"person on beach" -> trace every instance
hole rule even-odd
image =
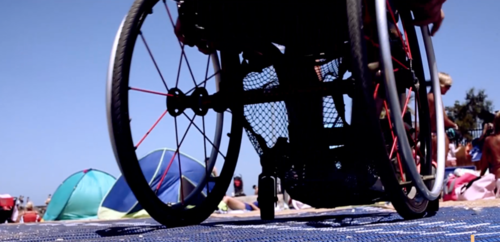
[[[481,177],[486,173],[486,170],[489,170],[489,173],[495,174],[497,180],[497,185],[500,178],[500,112],[496,112],[493,124],[493,134],[486,137],[483,145],[482,156],[479,162],[479,167],[481,171]]]
[[[231,197],[227,196],[224,196],[222,203],[224,203],[229,209],[234,210],[238,210],[255,211],[259,211],[258,202],[256,201],[252,203],[246,203],[236,198]]]
[[[436,134],[437,130],[436,115],[437,112],[443,112],[444,123],[445,129],[452,128],[458,131],[458,125],[449,119],[444,109],[444,104],[443,106],[443,110],[435,110],[434,102],[435,103],[434,95],[431,91],[427,96],[428,100],[430,117],[431,123],[432,145],[432,159],[437,162],[437,143]],[[452,85],[452,79],[450,75],[441,71],[439,74],[440,91],[443,96],[448,92]],[[447,135],[445,135],[445,162],[447,157],[446,157],[449,152],[449,139]],[[452,165],[447,162],[446,166],[448,167]]]
[[[30,201],[31,202],[27,202],[25,210],[22,212],[21,213],[18,220],[22,223],[30,223],[39,222],[41,221],[41,217],[38,212],[39,211],[34,210],[34,206],[32,202]]]

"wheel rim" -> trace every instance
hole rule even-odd
[[[424,197],[429,200],[434,200],[438,198],[442,189],[442,184],[444,173],[444,157],[439,154],[444,154],[444,143],[443,136],[444,127],[442,114],[437,116],[438,138],[438,166],[434,184],[430,191],[421,178],[412,155],[411,149],[407,141],[403,139],[398,139],[399,150],[410,177],[418,192]],[[388,96],[389,106],[391,110],[401,110],[397,93],[396,86],[391,57],[391,52],[389,44],[388,28],[386,12],[386,0],[376,0],[375,9],[376,7],[376,18],[380,47],[381,61],[386,92]],[[393,121],[397,134],[404,134],[405,130],[402,118],[392,113],[391,118]],[[426,43],[427,55],[429,59],[433,59],[433,50],[429,48],[430,39],[424,30],[427,28],[423,27],[422,29]],[[437,79],[437,68],[435,68],[435,60],[431,62],[431,72],[435,72],[431,76],[434,87],[439,86]],[[440,94],[436,94],[436,110],[442,110]],[[440,90],[435,88],[433,90]]]

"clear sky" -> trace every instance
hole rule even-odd
[[[117,176],[119,172],[111,147],[106,118],[105,99],[106,76],[113,39],[122,19],[134,1],[126,0],[91,1],[85,0],[60,1],[52,0],[39,1],[27,0],[23,1],[0,1],[0,29],[2,36],[0,44],[0,193],[29,196],[37,204],[43,203],[47,195],[54,192],[58,185],[67,177],[77,171],[88,168],[97,168]],[[499,55],[500,31],[498,30],[500,1],[494,0],[471,1],[467,0],[452,0],[445,3],[446,19],[440,31],[433,40],[440,70],[450,73],[454,80],[454,85],[444,100],[445,106],[464,98],[466,90],[472,87],[485,89],[496,109],[500,107],[500,100],[493,90],[500,90],[499,82],[495,74],[500,66]],[[172,84],[179,57],[179,45],[172,39],[171,27],[164,11],[154,24],[148,25],[144,32],[161,68],[169,69],[167,77]],[[140,133],[144,134],[164,111],[164,99],[160,97],[147,97],[148,94],[137,94],[131,115],[136,142]],[[246,194],[252,193],[251,185],[256,184],[260,168],[259,159],[248,140],[244,137],[239,161],[235,174],[243,174]],[[133,73],[137,87],[162,91],[159,77],[142,45],[137,50],[142,52],[132,67],[139,70]],[[156,148],[167,147],[174,148],[175,137],[171,120],[159,125],[141,147],[140,156]],[[182,151],[201,160],[203,156],[202,140],[195,142],[185,142]],[[202,72],[197,78],[203,77],[206,57],[190,59],[190,64]],[[185,127],[187,123],[185,118],[179,118],[179,125]],[[188,75],[184,75],[184,83],[193,83]],[[214,121],[207,121],[207,126],[213,127]]]

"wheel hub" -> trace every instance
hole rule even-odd
[[[166,103],[167,108],[168,112],[171,116],[176,117],[183,113],[187,107],[188,108],[192,109],[196,115],[205,116],[207,113],[211,103],[210,96],[205,88],[201,87],[197,87],[190,96],[185,95],[180,89],[176,88],[171,88],[168,92]]]
[[[166,103],[168,113],[172,116],[174,117],[178,116],[182,113],[183,113],[186,107],[184,104],[183,100],[185,97],[185,95],[180,89],[176,88],[171,88],[168,92]]]

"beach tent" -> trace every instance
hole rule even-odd
[[[152,190],[157,192],[158,197],[165,203],[177,203],[181,201],[181,181],[184,196],[188,196],[201,180],[206,171],[204,162],[201,162],[181,152],[180,155],[180,161],[182,172],[182,179],[180,179],[179,172],[179,163],[178,156],[174,156],[175,150],[165,148],[161,148],[151,152],[139,160],[140,166],[145,177],[148,181]],[[136,218],[143,217],[149,217],[148,213],[142,208],[124,178],[120,176],[103,200],[98,213],[98,219],[105,219]],[[192,205],[204,199],[208,188],[204,188],[199,196],[194,199]],[[208,189],[212,189],[213,185],[210,181]]]
[[[44,221],[63,220],[96,219],[99,206],[102,200],[111,188],[116,180],[116,178],[107,173],[94,169],[89,169],[77,172],[66,178],[53,194],[52,198],[46,209],[43,219]]]

